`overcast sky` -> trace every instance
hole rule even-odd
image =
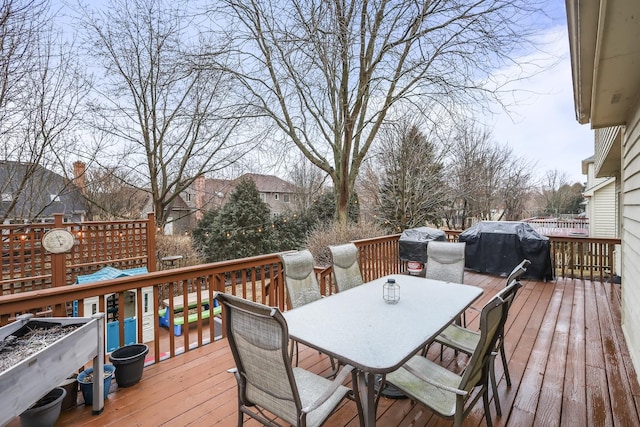
[[[539,177],[549,170],[556,169],[565,173],[571,182],[585,182],[587,177],[581,172],[581,161],[593,155],[594,151],[593,132],[588,125],[580,125],[575,118],[568,38],[568,33],[564,16],[560,20],[556,20],[544,36],[546,51],[553,53],[558,62],[553,66],[545,69],[530,79],[516,83],[514,87],[522,89],[517,96],[517,105],[511,107],[512,114],[499,114],[486,120],[493,137],[497,142],[511,146],[515,154],[532,160],[537,164],[536,172]],[[525,63],[530,58],[522,58]]]

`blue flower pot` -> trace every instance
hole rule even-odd
[[[93,369],[92,367],[85,370],[79,374],[77,379],[84,399],[85,405],[92,405],[93,401],[93,382],[91,377],[87,378],[88,374],[93,374]],[[104,364],[104,370],[105,374],[104,379],[104,399],[108,398],[111,383],[116,366]]]

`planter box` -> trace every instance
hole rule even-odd
[[[94,372],[103,372],[104,360],[104,313],[98,313],[90,318],[38,318],[36,323],[51,323],[57,325],[82,325],[39,351],[0,373],[0,425],[4,425],[19,415],[51,390],[60,384],[73,372],[93,358]],[[18,318],[15,322],[0,328],[0,341],[4,339],[32,321],[36,322],[30,314]],[[102,381],[96,381],[94,385],[94,396],[98,396],[93,402],[93,414],[100,414],[104,407],[103,391],[104,385]]]

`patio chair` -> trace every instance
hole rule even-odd
[[[296,252],[279,254],[284,267],[284,275],[285,285],[289,298],[290,303],[290,308],[295,308],[320,299],[321,297],[320,289],[314,271],[314,262],[312,254],[309,250],[305,250]]]
[[[464,419],[473,408],[476,402],[482,397],[487,425],[492,426],[488,392],[488,381],[493,352],[499,332],[503,326],[506,314],[506,306],[504,302],[499,296],[495,296],[483,309],[480,318],[480,334],[469,363],[461,375],[455,373],[420,355],[415,355],[399,369],[386,375],[385,381],[400,389],[403,393],[415,401],[419,402],[441,417],[448,419],[454,418],[454,426],[460,427]]]
[[[481,338],[481,331],[473,331],[455,324],[451,324],[440,334],[433,341],[469,355],[472,355],[477,345]],[[506,380],[508,386],[511,386],[511,381],[508,369],[504,346],[504,324],[498,332],[494,351],[490,367],[490,376],[495,405],[497,414],[501,416],[501,409],[499,399],[497,392],[497,382],[495,374],[495,356],[500,353]],[[495,295],[494,298],[499,297],[505,302],[505,320],[514,299],[518,290],[523,285],[518,280],[514,279],[511,283]]]
[[[236,366],[232,371],[238,383],[238,426],[243,426],[244,413],[268,426],[277,426],[275,416],[295,426],[320,426],[347,395],[350,389],[342,385],[353,368],[347,364],[332,381],[298,367],[292,367],[287,348],[289,339],[287,324],[278,308],[270,307],[225,294],[220,294],[218,298],[223,307],[223,314],[226,333]],[[266,414],[265,410],[271,412],[275,417]]]
[[[456,283],[463,283],[464,279],[465,257],[465,247],[466,243],[462,242],[456,243],[452,242],[430,241],[427,246],[426,278]]]
[[[333,260],[333,270],[334,282],[339,293],[357,286],[363,284],[363,280],[359,266],[358,259],[358,250],[354,243],[342,244],[344,245],[330,246],[329,247]]]
[[[513,280],[519,280],[521,277],[527,270],[531,263],[531,261],[527,259],[525,259],[519,263],[511,272],[508,276],[507,278],[506,285],[510,284]]]
[[[427,245],[427,257],[425,278],[455,283],[464,283],[465,253],[465,242],[453,242],[431,241]],[[458,324],[466,325],[466,313],[463,313],[457,321]]]
[[[283,253],[279,255],[284,267],[284,279],[286,288],[290,303],[290,308],[295,308],[304,305],[322,298],[314,270],[314,263],[313,256],[309,250],[303,250],[297,252]],[[298,342],[291,341],[290,356],[293,361],[295,352],[295,367],[298,363]],[[334,360],[330,358],[332,370],[331,376],[335,375],[337,368]]]

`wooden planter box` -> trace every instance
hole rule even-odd
[[[19,415],[52,389],[60,384],[72,373],[92,359],[94,372],[103,372],[104,360],[104,313],[98,313],[89,318],[38,318],[37,323],[50,323],[58,325],[82,325],[46,347],[0,373],[0,425],[4,425]],[[0,342],[31,321],[37,321],[30,315],[19,316],[15,322],[0,328]],[[101,413],[104,407],[104,381],[94,381],[93,415]]]

